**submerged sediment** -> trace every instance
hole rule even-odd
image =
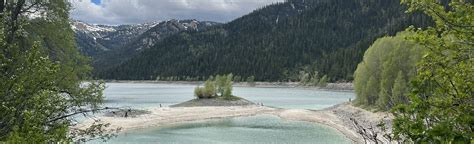
[[[124,131],[132,129],[138,129],[163,126],[191,122],[196,122],[214,119],[237,117],[242,117],[260,115],[274,115],[283,119],[292,120],[312,122],[323,124],[333,128],[337,130],[343,134],[354,143],[363,143],[364,141],[358,132],[358,128],[353,123],[352,118],[362,124],[363,127],[371,127],[381,120],[390,120],[391,118],[387,113],[374,113],[355,107],[348,103],[340,104],[326,109],[320,110],[290,109],[285,109],[266,107],[248,103],[250,105],[240,106],[198,106],[188,107],[196,102],[192,101],[182,104],[187,106],[185,107],[178,106],[168,107],[160,107],[145,109],[149,112],[131,117],[109,117],[105,116],[99,118],[105,123],[110,123],[111,127],[109,128],[120,128]],[[87,120],[78,127],[84,127],[91,124],[94,121],[87,121]]]

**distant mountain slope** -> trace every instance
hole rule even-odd
[[[183,31],[203,31],[213,26],[221,24],[214,22],[207,21],[189,20],[173,20],[164,21],[157,23],[152,27],[141,33],[136,35],[130,36],[132,38],[128,41],[125,41],[122,46],[118,48],[113,51],[102,53],[96,56],[95,56],[93,64],[96,73],[117,65],[118,65],[132,57],[139,52],[147,49],[159,42],[163,39]],[[117,40],[123,41],[125,40],[118,39]]]
[[[404,13],[405,8],[399,4],[399,0],[298,0],[290,0],[283,3],[274,4],[257,10],[249,14],[224,25],[216,26],[204,31],[188,31],[177,34],[163,40],[129,60],[119,65],[97,73],[96,76],[107,79],[155,79],[159,77],[171,77],[175,79],[198,78],[203,79],[210,75],[229,73],[243,77],[255,76],[257,80],[276,81],[297,80],[298,72],[303,69],[311,71],[316,70],[323,74],[327,74],[333,81],[340,80],[351,80],[353,72],[362,58],[364,52],[375,39],[384,35],[393,35],[411,25],[427,26],[432,21],[421,15],[409,16]]]
[[[88,56],[94,57],[99,54],[105,52],[112,51],[120,48],[124,46],[128,43],[135,39],[143,33],[156,25],[158,23],[151,23],[132,25],[109,26],[105,25],[97,25],[89,24],[81,21],[73,20],[71,22],[71,26],[75,33],[76,40],[76,44],[82,53]]]

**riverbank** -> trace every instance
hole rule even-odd
[[[106,117],[108,116],[98,117],[105,123],[110,123],[110,128],[122,128],[122,131],[127,131],[133,129],[138,129],[186,123],[191,122],[197,122],[215,119],[238,117],[245,117],[259,115],[273,115],[278,116],[283,119],[290,120],[313,122],[326,125],[337,130],[343,134],[354,143],[364,143],[362,136],[358,132],[358,128],[351,119],[356,120],[361,126],[366,128],[373,127],[378,124],[380,120],[384,120],[388,121],[392,118],[386,113],[374,113],[353,106],[348,103],[344,103],[326,109],[320,110],[290,109],[281,109],[255,105],[243,106],[215,106],[193,107],[161,107],[147,109],[148,113],[147,113],[133,117]],[[83,123],[77,127],[83,127],[91,124],[93,120],[83,122]],[[374,128],[376,132],[381,132],[379,128]]]
[[[326,87],[324,87],[302,86],[299,82],[255,82],[252,86],[255,87],[261,87],[265,88],[276,87],[288,87],[292,88],[295,87],[308,88],[312,88],[326,90],[348,91],[352,91],[353,89],[353,84],[349,82],[341,83],[328,83]],[[146,83],[167,84],[180,84],[197,85],[201,85],[205,82],[201,81],[165,81],[143,80],[108,80],[105,82],[112,83]],[[235,87],[246,87],[251,86],[248,82],[234,82],[233,85]]]

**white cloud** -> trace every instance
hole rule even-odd
[[[193,19],[213,21],[223,22],[227,22],[250,12],[257,8],[277,2],[280,2],[284,0],[102,0],[101,4],[97,5],[88,0],[78,0],[72,1],[73,9],[71,12],[71,18],[76,19],[91,23],[102,24],[128,24],[139,23],[172,19]]]

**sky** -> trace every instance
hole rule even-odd
[[[109,25],[132,24],[161,21],[173,19],[195,19],[203,21],[228,22],[249,13],[258,8],[274,3],[285,1],[283,0],[71,0],[73,7],[71,11],[71,18],[94,24],[105,24]]]

